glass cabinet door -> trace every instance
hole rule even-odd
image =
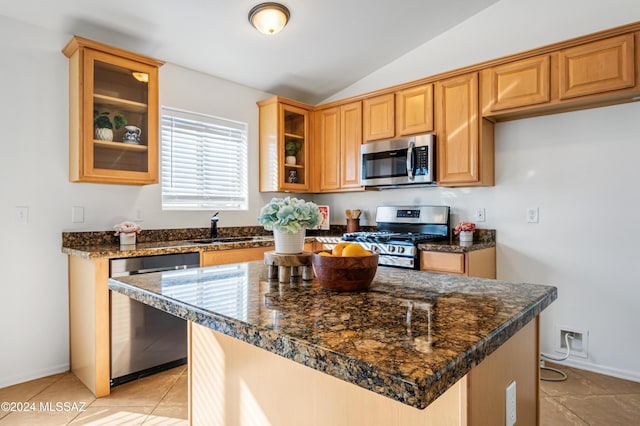
[[[70,58],[70,181],[82,182],[111,183],[142,185],[158,182],[158,68],[162,62],[74,36],[63,52]]]
[[[280,170],[283,171],[281,178],[281,188],[291,190],[308,190],[309,186],[309,179],[308,166],[309,157],[308,134],[308,111],[288,105],[281,105],[282,144],[280,149],[282,150],[280,158],[282,162]]]

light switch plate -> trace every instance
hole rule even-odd
[[[72,209],[71,219],[72,223],[84,223],[84,208],[81,206],[73,206]]]

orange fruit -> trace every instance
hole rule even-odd
[[[324,251],[317,253],[321,256],[332,256],[332,254],[328,252]]]
[[[343,251],[344,247],[348,246],[351,243],[345,242],[340,242],[333,248],[332,253],[332,254],[337,256],[341,256]]]
[[[364,249],[361,245],[354,243],[351,244],[349,244],[343,248],[342,252],[342,256],[366,256],[368,251]]]

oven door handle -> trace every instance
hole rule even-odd
[[[414,141],[412,140],[408,142],[407,156],[406,161],[407,175],[409,180],[413,180],[414,176],[413,171],[414,167],[413,162],[413,152],[415,145]]]

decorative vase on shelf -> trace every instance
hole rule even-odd
[[[130,248],[136,244],[136,233],[134,232],[132,233],[120,233],[119,237],[120,239],[120,244],[121,248]]]
[[[140,140],[141,133],[141,129],[135,126],[126,125],[128,126],[124,126],[125,130],[122,141],[125,143],[139,144]]]
[[[298,254],[303,252],[304,250],[305,229],[304,228],[296,233],[290,233],[281,231],[274,229],[273,231],[275,246],[275,252],[279,254]]]
[[[295,155],[287,155],[285,158],[285,162],[286,164],[295,165],[297,161],[297,159]]]
[[[113,141],[113,130],[108,128],[96,128],[95,131],[95,138],[96,140],[107,141]]]
[[[473,240],[473,231],[461,231],[459,234],[459,238],[460,242],[472,242]]]

